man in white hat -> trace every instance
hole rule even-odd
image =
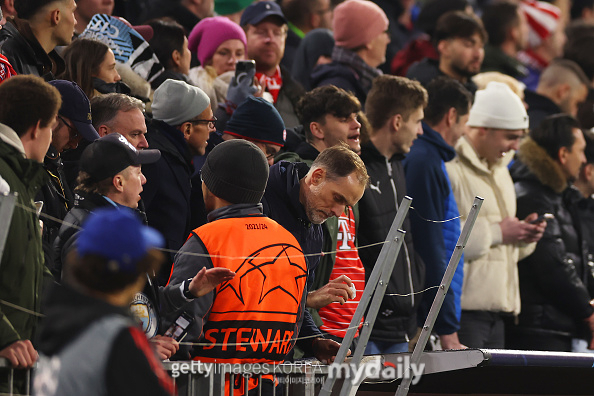
[[[462,312],[460,323],[459,339],[462,344],[474,348],[504,348],[504,316],[518,314],[520,310],[520,300],[517,261],[534,251],[535,243],[541,238],[546,226],[546,221],[531,224],[538,216],[534,212],[521,221],[516,216],[516,197],[513,183],[507,167],[528,127],[528,117],[521,99],[503,83],[492,82],[483,90],[477,92],[475,101],[470,111],[467,134],[456,145],[457,158],[445,164],[461,215],[468,212],[476,195],[485,199],[465,250],[464,271],[464,281],[461,300]]]

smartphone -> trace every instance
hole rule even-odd
[[[252,70],[255,70],[255,61],[253,60],[241,60],[236,62],[236,68],[235,72],[236,82],[239,84],[241,80],[242,79],[249,75]]]
[[[186,336],[187,330],[190,325],[194,321],[194,317],[184,312],[175,320],[165,333],[164,336],[172,338],[179,342]]]
[[[540,215],[538,218],[530,222],[530,224],[535,224],[540,223],[540,222],[549,220],[554,219],[554,215],[550,213],[547,213]]]

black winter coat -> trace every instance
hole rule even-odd
[[[510,172],[514,180],[517,197],[517,217],[522,218],[533,212],[540,214],[551,213],[556,217],[549,221],[542,239],[538,242],[534,253],[518,263],[522,306],[517,330],[526,333],[560,335],[575,337],[584,337],[585,325],[584,320],[594,312],[586,285],[591,272],[586,270],[584,263],[588,253],[586,244],[582,239],[579,220],[573,205],[577,191],[567,187],[568,183],[559,165],[539,146],[531,138],[526,138],[520,148],[518,155],[519,159],[512,165]]]
[[[59,220],[63,220],[68,212],[73,207],[74,199],[73,194],[66,180],[61,159],[54,147],[50,145],[50,147],[44,159],[44,167],[49,176],[49,181],[42,186],[36,197],[36,201],[43,201],[42,214],[48,215]],[[54,262],[53,243],[57,236],[62,223],[42,216],[43,226],[42,240],[46,266],[52,271]]]
[[[318,87],[328,85],[334,85],[354,94],[360,102],[362,106],[364,106],[369,89],[365,89],[361,83],[361,78],[356,70],[347,64],[334,61],[329,64],[319,66],[314,69],[311,77],[312,87]]]
[[[285,161],[281,161],[270,168],[269,178],[264,196],[262,200],[264,214],[277,222],[290,232],[299,243],[306,257],[308,272],[307,289],[309,290],[313,283],[315,272],[320,260],[320,256],[316,255],[322,252],[323,236],[322,226],[310,223],[303,207],[299,201],[300,179],[307,174],[309,167],[304,163],[292,163]],[[303,323],[299,333],[300,338],[305,337],[322,336],[320,330],[316,327],[309,310],[305,310]],[[312,337],[297,342],[298,346],[308,354],[312,354],[311,345]]]
[[[370,177],[370,182],[359,204],[359,216],[360,220],[358,232],[359,254],[364,266],[367,280],[371,274],[383,245],[363,248],[368,245],[385,241],[399,206],[406,193],[406,181],[402,163],[403,155],[394,155],[388,161],[370,141],[363,145],[361,156]],[[386,295],[383,300],[371,336],[372,340],[394,343],[406,342],[415,335],[417,327],[416,312],[421,299],[414,295],[403,297]],[[407,294],[422,290],[424,284],[425,266],[421,258],[416,254],[413,244],[409,214],[405,219],[402,228],[407,233],[388,284],[386,294]]]
[[[156,163],[144,165],[142,171],[147,180],[141,195],[144,202],[149,225],[161,232],[165,239],[165,248],[177,251],[183,245],[190,233],[191,203],[191,177],[193,173],[192,158],[187,143],[184,139],[182,132],[161,121],[153,120],[148,126],[147,140],[151,149],[160,149],[161,157]],[[175,253],[169,253],[169,259],[162,267],[158,276],[159,285],[165,285],[169,276]]]
[[[33,34],[27,21],[17,18],[9,19],[0,31],[0,51],[9,61],[18,74],[30,74],[42,77],[47,81],[53,80],[65,71],[65,65],[63,60],[54,49],[48,55],[41,46]]]

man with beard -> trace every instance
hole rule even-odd
[[[515,326],[509,326],[507,348],[555,351],[572,351],[572,338],[586,340],[591,350],[594,346],[592,335],[594,331],[594,310],[588,290],[588,280],[592,275],[588,262],[587,246],[579,229],[581,220],[572,205],[578,192],[569,183],[576,180],[586,159],[584,152],[586,142],[576,120],[564,113],[546,118],[520,145],[518,159],[511,168],[517,196],[518,215],[522,216],[534,211],[540,214],[549,213],[554,215],[533,254],[520,261],[518,265],[522,306]]]
[[[74,12],[77,6],[74,0],[45,0],[41,1],[25,0],[15,1],[15,7],[19,17],[9,19],[0,32],[0,51],[8,60],[18,74],[31,74],[42,77],[47,81],[52,80],[63,72],[65,68],[64,61],[54,48],[58,46],[63,46],[71,43],[76,22]]]
[[[415,79],[425,86],[436,77],[440,75],[446,75],[459,81],[474,95],[477,90],[477,86],[470,78],[479,72],[484,58],[484,46],[487,41],[487,34],[480,19],[473,15],[460,11],[452,11],[441,16],[438,20],[433,38],[433,42],[439,53],[438,61],[427,58],[420,62],[411,66],[407,74],[408,78]]]
[[[560,59],[552,62],[543,72],[540,78],[536,91],[525,89],[525,100],[528,106],[528,112],[531,130],[535,128],[548,116],[561,113],[568,114],[575,117],[577,114],[579,105],[586,100],[590,84],[589,80],[581,68],[574,62],[567,59]]]
[[[307,305],[317,325],[330,338],[341,342],[353,317],[365,285],[365,271],[356,246],[358,239],[356,235],[359,219],[358,205],[345,207],[340,216],[330,218],[323,223],[324,239],[323,252],[329,252],[321,258],[312,287],[307,299]],[[300,100],[297,109],[307,140],[298,145],[294,151],[282,154],[276,159],[304,163],[311,165],[318,155],[325,149],[345,142],[353,152],[360,153],[361,149],[359,140],[361,125],[357,119],[357,115],[361,107],[356,97],[351,93],[333,85],[314,88]],[[356,347],[357,333],[351,348]]]
[[[289,72],[280,64],[284,54],[288,28],[286,19],[277,3],[273,1],[260,1],[254,3],[245,9],[241,17],[240,26],[246,31],[247,45],[247,59],[253,59],[256,63],[256,77],[265,92],[271,95],[275,107],[279,112],[286,127],[289,128],[297,126],[299,122],[294,110],[300,98],[305,92],[302,86],[292,79]]]
[[[293,163],[281,161],[270,168],[270,174],[263,200],[264,214],[275,220],[295,236],[306,256],[309,274],[307,282],[307,289],[312,290],[316,269],[320,261],[323,244],[323,223],[332,216],[340,217],[346,206],[352,207],[361,199],[368,181],[368,176],[363,162],[346,143],[340,143],[322,151],[309,167],[301,162]],[[313,355],[322,360],[332,361],[340,345],[333,340],[325,339],[314,323],[310,314],[306,310],[303,325],[300,330],[299,338],[307,337],[296,344],[308,355]]]

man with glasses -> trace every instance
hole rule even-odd
[[[291,78],[290,73],[284,67],[280,66],[281,60],[285,52],[285,44],[287,36],[287,22],[278,4],[273,1],[260,1],[252,4],[243,11],[240,24],[246,32],[247,44],[247,58],[255,60],[256,64],[256,77],[265,92],[271,95],[275,107],[279,112],[286,127],[294,127],[300,124],[294,109],[301,97],[305,92],[303,87]]]
[[[52,136],[51,143],[44,159],[44,167],[49,176],[49,180],[44,184],[36,196],[36,201],[43,201],[42,213],[53,218],[42,217],[43,225],[43,243],[45,264],[51,269],[54,261],[53,253],[51,248],[60,228],[60,224],[57,219],[62,220],[73,205],[73,195],[65,175],[61,155],[65,150],[76,149],[83,137],[90,142],[100,138],[92,124],[91,109],[89,100],[83,91],[76,83],[63,80],[55,80],[50,82],[60,93],[62,100],[62,104],[55,123],[52,128]]]
[[[149,225],[160,231],[165,236],[165,248],[172,250],[166,263],[157,278],[160,285],[166,285],[175,253],[183,244],[190,233],[191,193],[191,177],[194,172],[192,157],[196,155],[204,155],[209,135],[214,129],[215,120],[210,104],[210,98],[200,89],[181,81],[168,79],[155,92],[152,106],[153,118],[148,127],[147,140],[150,147],[162,151],[160,160],[143,168],[147,181],[142,194]]]

